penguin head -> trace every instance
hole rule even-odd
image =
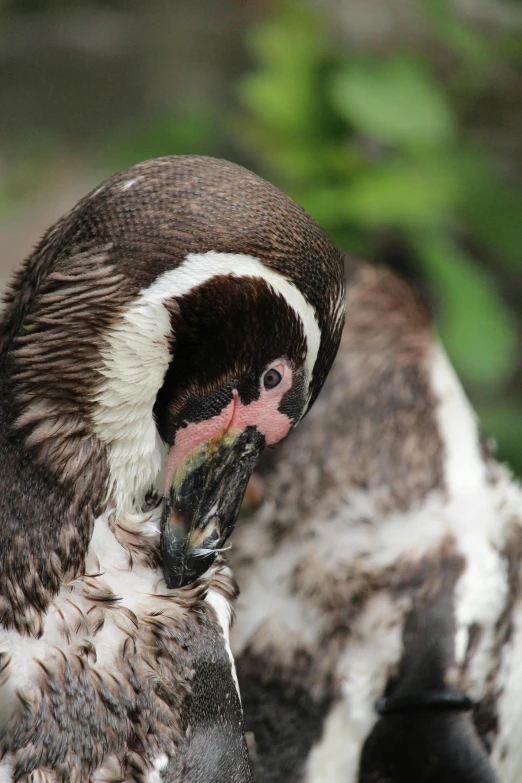
[[[171,156],[141,163],[114,176],[92,192],[48,232],[15,281],[4,326],[3,365],[16,387],[16,423],[38,460],[45,461],[63,483],[74,481],[95,459],[98,473],[102,471],[104,504],[125,511],[140,510],[160,471],[164,468],[161,554],[167,586],[180,587],[207,570],[233,529],[248,479],[263,446],[276,444],[297,424],[316,398],[332,364],[340,339],[344,314],[344,275],[341,254],[307,213],[276,188],[238,165],[205,157]],[[161,442],[167,450],[163,466]]]

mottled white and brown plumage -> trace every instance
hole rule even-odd
[[[0,783],[211,783],[244,783],[251,780],[233,664],[227,642],[235,584],[218,555],[233,526],[249,474],[264,443],[275,443],[300,419],[320,390],[337,349],[344,309],[342,258],[309,215],[276,189],[238,166],[209,158],[169,157],[140,164],[109,179],[83,200],[48,232],[15,279],[3,317],[0,362]]]
[[[246,730],[252,733],[257,783],[468,783],[518,783],[522,778],[522,701],[519,696],[522,670],[522,491],[507,469],[492,459],[473,412],[433,330],[427,308],[409,286],[384,269],[350,264],[346,306],[347,318],[339,353],[322,395],[307,421],[264,465],[265,504],[239,526],[230,559],[241,589],[232,641],[243,702]]]

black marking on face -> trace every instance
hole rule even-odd
[[[194,395],[187,398],[182,408],[168,422],[168,426],[159,424],[167,420],[162,403],[163,399],[169,396],[164,384],[161,397],[156,400],[155,411],[160,433],[167,443],[173,443],[177,431],[185,427],[190,423],[195,423],[208,420],[218,415],[233,400],[233,390],[239,385],[233,379],[226,382],[211,393],[205,394],[198,394],[196,390]]]
[[[241,400],[245,406],[259,398],[263,375],[267,367],[276,360],[284,357],[293,368],[297,378],[280,409],[295,420],[301,415],[306,399],[302,370],[307,352],[306,340],[300,319],[282,296],[274,292],[264,281],[257,278],[220,276],[210,280],[179,299],[171,314],[173,341],[173,359],[168,369],[154,408],[159,431],[167,442],[172,443],[176,430],[186,422],[204,420],[218,414],[231,400],[233,387],[237,389]]]
[[[282,398],[278,410],[282,413],[287,415],[292,421],[294,426],[298,422],[303,413],[303,402],[306,398],[307,392],[307,387],[305,379],[305,373],[304,368],[300,368],[294,372],[292,386]]]

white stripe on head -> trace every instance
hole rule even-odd
[[[264,265],[259,259],[246,255],[210,251],[202,254],[189,254],[179,266],[162,274],[147,288],[143,289],[122,315],[117,325],[106,334],[100,371],[105,380],[96,397],[93,421],[95,432],[102,441],[110,446],[110,476],[109,496],[113,497],[118,509],[132,511],[150,486],[154,485],[161,466],[160,442],[152,412],[155,400],[172,357],[170,351],[171,325],[166,303],[183,296],[217,276],[249,277],[264,280],[271,289],[282,296],[301,322],[307,345],[305,367],[309,386],[320,346],[321,334],[314,309],[294,284],[282,275]]]
[[[201,254],[189,254],[180,266],[161,275],[149,288],[142,292],[150,302],[161,302],[173,297],[179,298],[189,293],[197,287],[217,276],[251,277],[264,280],[270,288],[282,296],[287,303],[294,311],[302,324],[307,344],[307,356],[305,364],[309,383],[312,376],[320,345],[321,334],[314,309],[295,285],[283,275],[266,266],[258,259],[249,255],[225,253],[211,251]]]

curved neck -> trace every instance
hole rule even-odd
[[[72,578],[82,570],[94,520],[101,510],[105,491],[106,465],[105,451],[99,443],[84,444],[83,452],[77,453],[74,477],[63,470],[61,476],[28,444],[22,429],[15,427],[16,411],[15,402],[17,387],[10,377],[9,368],[4,367],[0,384],[0,500],[0,626],[16,628],[19,632],[36,636],[41,632],[44,612],[65,578]]]

